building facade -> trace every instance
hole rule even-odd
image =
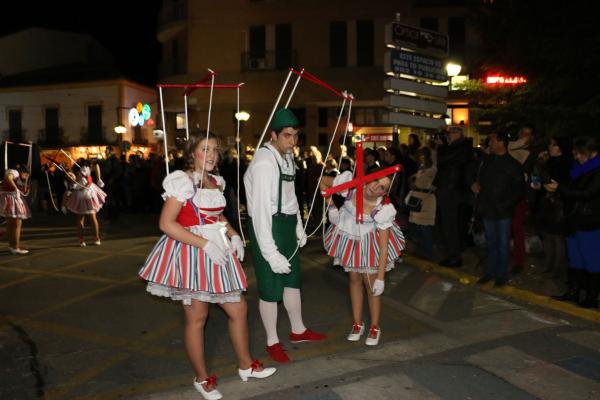
[[[464,1],[419,0],[402,2],[344,0],[321,1],[313,0],[234,0],[207,5],[201,1],[165,0],[159,16],[158,38],[162,45],[161,81],[167,83],[192,83],[204,76],[208,67],[218,72],[216,83],[245,83],[241,93],[242,108],[250,114],[250,119],[243,124],[242,137],[247,144],[257,143],[290,66],[303,68],[341,91],[346,90],[355,96],[351,120],[359,133],[373,133],[383,140],[392,133],[392,127],[382,124],[383,103],[384,55],[386,49],[384,38],[385,25],[394,21],[398,12],[402,23],[437,31],[450,36],[450,60],[463,64],[463,71],[468,71],[470,61],[477,46],[477,36],[469,24],[467,8]],[[300,118],[303,144],[326,145],[331,137],[342,100],[329,92],[304,81],[299,86],[290,105]],[[235,131],[235,94],[230,91],[216,91],[212,107],[211,128],[231,142]],[[166,127],[171,139],[185,134],[180,123],[177,128],[177,117],[184,114],[181,90],[165,90]],[[208,91],[196,91],[189,99],[189,118],[191,128],[206,128],[208,104]],[[401,132],[402,140],[416,129],[404,128]]]

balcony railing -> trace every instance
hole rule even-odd
[[[64,144],[64,131],[61,127],[56,129],[39,129],[38,144],[46,146],[55,146]]]
[[[269,70],[286,69],[297,64],[297,55],[295,50],[289,50],[291,51],[282,52],[268,51],[261,55],[253,54],[249,52],[243,52],[241,55],[241,71],[254,71]]]
[[[183,0],[179,0],[177,1],[169,2],[159,11],[158,22],[159,27],[175,22],[185,20],[187,19],[187,1]]]

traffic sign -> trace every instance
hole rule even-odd
[[[401,50],[395,50],[393,49],[386,52],[384,58],[384,72],[388,73],[392,73],[396,75],[403,75],[430,81],[444,82],[448,80],[444,65],[441,59],[434,57]]]
[[[447,106],[445,102],[444,103],[435,101],[422,99],[410,96],[394,95],[391,95],[384,97],[384,104],[389,107],[396,109],[401,109],[413,112],[418,112],[438,114],[445,114],[447,110]]]
[[[444,119],[433,118],[417,115],[413,115],[408,113],[396,112],[387,112],[382,115],[382,120],[383,124],[406,126],[418,128],[433,129],[438,129],[446,127],[446,123]]]
[[[384,80],[384,89],[387,91],[393,91],[415,93],[421,96],[437,98],[444,102],[448,94],[448,86],[433,85],[426,83],[422,83],[407,79],[391,78],[391,77]]]
[[[386,45],[391,45],[397,48],[407,48],[444,57],[448,55],[448,37],[437,32],[401,24],[396,22],[391,24],[386,25],[385,32],[385,41]]]

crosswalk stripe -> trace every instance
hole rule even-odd
[[[422,386],[419,385],[407,376],[400,373],[395,374],[365,379],[361,379],[360,381],[334,388],[333,391],[339,395],[343,400],[366,399],[374,399],[433,400],[439,399],[438,396]]]
[[[575,332],[569,332],[558,334],[558,336],[570,341],[578,345],[586,347],[600,352],[600,332],[594,331],[579,331]]]
[[[568,371],[555,365],[529,355],[509,346],[503,346],[467,357],[467,361],[507,381],[513,385],[541,399],[548,400],[585,399],[600,398],[600,383],[595,382]]]

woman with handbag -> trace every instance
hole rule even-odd
[[[431,149],[424,147],[418,151],[418,162],[419,168],[416,174],[410,177],[410,185],[411,189],[405,199],[405,203],[410,212],[409,218],[410,226],[410,232],[417,248],[416,251],[418,255],[427,259],[433,259],[433,226],[435,225],[436,207],[435,187],[433,184],[437,170],[432,161],[431,154]]]

